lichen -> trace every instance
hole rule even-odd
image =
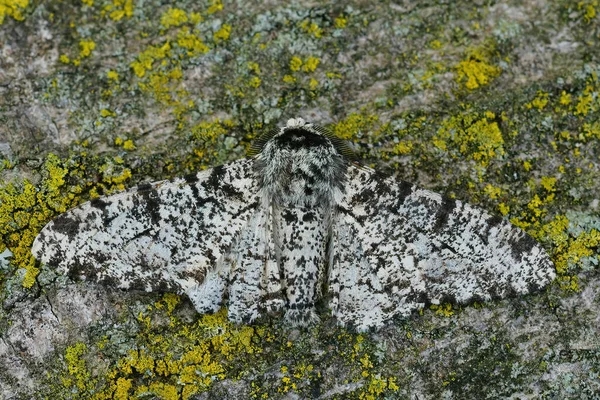
[[[483,48],[477,48],[472,50],[467,53],[466,58],[455,67],[456,71],[456,81],[464,87],[470,90],[476,89],[489,83],[502,72],[501,68],[491,63],[490,59],[495,47],[491,44]]]
[[[433,140],[433,144],[442,151],[447,151],[455,157],[468,157],[479,163],[482,167],[486,167],[489,163],[491,159],[501,156],[505,153],[504,146],[504,139],[495,118],[495,114],[491,112],[487,112],[482,115],[468,111],[452,117],[443,121]]]
[[[79,164],[81,157],[76,156],[64,160],[53,154],[49,154],[44,162],[41,174],[42,178],[39,184],[35,185],[26,179],[9,182],[0,186],[0,249],[9,249],[12,253],[11,264],[16,268],[26,269],[22,285],[28,289],[34,285],[39,269],[30,251],[33,241],[43,226],[55,216],[66,211],[80,202],[85,193],[91,193],[98,190],[110,193],[115,190],[122,190],[126,181],[131,177],[131,171],[119,165],[109,158],[100,169],[102,179],[97,182],[93,182],[90,171]]]
[[[204,3],[159,4],[126,0],[88,0],[72,3],[46,2],[37,8],[24,1],[0,0],[0,17],[9,28],[2,37],[11,53],[4,66],[9,79],[0,119],[13,154],[0,162],[5,179],[0,190],[1,243],[13,253],[10,266],[1,266],[0,281],[4,295],[10,296],[12,280],[33,286],[39,266],[30,256],[29,246],[42,225],[69,206],[134,184],[178,176],[242,157],[256,136],[296,114],[323,124],[352,143],[362,161],[418,185],[482,207],[490,213],[502,215],[534,237],[551,255],[560,277],[547,289],[522,298],[460,308],[444,303],[411,317],[397,320],[384,333],[359,335],[335,327],[327,312],[321,313],[323,323],[308,331],[280,330],[275,319],[242,338],[256,348],[229,362],[223,345],[210,359],[219,359],[224,372],[209,370],[211,396],[232,383],[257,398],[318,397],[330,390],[346,390],[337,397],[458,397],[479,398],[544,395],[562,398],[597,394],[597,377],[576,371],[596,371],[598,356],[588,349],[574,352],[574,344],[591,338],[594,304],[581,299],[596,287],[600,228],[597,217],[600,89],[596,59],[598,12],[597,0],[545,2],[544,8],[496,3],[474,8],[467,2],[447,2],[432,6],[390,7],[284,4],[241,7],[215,0]],[[69,362],[63,349],[59,355],[67,385],[55,381],[62,393],[40,390],[49,398],[86,397],[69,365],[112,398],[128,398],[147,389],[147,397],[186,397],[205,389],[196,380],[202,361],[182,365],[182,356],[201,341],[190,305],[172,294],[142,313],[127,301],[117,305],[125,310],[118,318],[77,333],[86,349],[70,341]],[[49,116],[38,126],[30,105],[39,106]],[[36,48],[34,64],[22,45],[24,38]],[[38,168],[53,157],[53,172]],[[182,308],[193,321],[183,323]],[[526,328],[510,329],[524,319]],[[154,301],[144,294],[137,303]]]
[[[29,0],[0,0],[0,25],[2,24],[7,16],[11,17],[18,21],[23,21],[25,18],[23,11],[27,8],[29,4]]]

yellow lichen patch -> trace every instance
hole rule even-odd
[[[402,155],[409,154],[412,150],[414,146],[414,143],[410,141],[404,140],[395,145],[392,151],[392,153],[399,155]]]
[[[80,390],[84,391],[93,389],[94,383],[91,379],[91,375],[87,369],[85,360],[81,357],[88,351],[87,346],[83,343],[76,343],[76,344],[67,348],[65,352],[65,360],[67,365],[68,377],[64,377],[63,380],[71,380],[72,384]]]
[[[596,93],[597,89],[595,80],[592,80],[592,82],[588,83],[580,96],[578,96],[577,102],[574,114],[584,116],[588,115],[588,113],[598,111],[598,101]]]
[[[599,6],[598,0],[584,0],[577,3],[578,10],[582,11],[582,16],[585,23],[590,23],[594,18],[595,20],[597,13],[595,8]]]
[[[558,246],[555,252],[557,255],[555,259],[555,264],[557,271],[560,275],[566,274],[570,269],[579,264],[583,257],[590,257],[596,254],[596,250],[600,243],[600,232],[594,229],[593,229],[588,232],[583,232],[576,237],[568,237],[568,239],[562,246]]]
[[[228,40],[230,36],[231,30],[232,29],[231,25],[225,24],[224,24],[213,34],[213,38],[216,43]]]
[[[340,16],[334,19],[334,25],[336,29],[342,29],[346,27],[348,21],[346,17],[342,16]]]
[[[104,118],[108,117],[112,117],[116,116],[116,113],[108,109],[103,109],[100,111],[100,115]]]
[[[206,11],[209,15],[217,12],[222,10],[223,9],[223,5],[221,1],[222,0],[211,0],[211,5]]]
[[[299,70],[303,63],[301,58],[294,56],[290,61],[289,65],[290,69],[290,70],[294,72]]]
[[[442,47],[442,43],[438,40],[434,40],[430,42],[429,45],[430,48],[436,50],[441,48]]]
[[[70,353],[63,385],[73,394],[94,399],[123,399],[153,395],[163,399],[186,399],[209,388],[216,381],[225,379],[229,370],[238,368],[239,359],[249,354],[260,353],[260,348],[254,344],[254,338],[260,334],[260,329],[252,327],[236,327],[227,320],[227,313],[224,309],[215,314],[203,316],[194,324],[184,324],[171,315],[178,302],[178,297],[166,294],[161,301],[155,304],[157,310],[165,310],[173,319],[173,323],[170,327],[169,339],[154,332],[151,324],[143,324],[137,339],[141,347],[130,350],[126,356],[115,362],[106,375],[100,379],[90,379],[90,374],[81,356],[86,350],[86,346],[78,344]],[[172,340],[183,341],[186,345],[182,348]]]
[[[596,121],[597,122],[589,123],[584,123],[581,129],[581,133],[579,136],[581,140],[582,138],[584,142],[590,139],[596,140],[600,139],[600,123]]]
[[[486,113],[483,115],[476,113],[462,113],[445,120],[433,139],[433,145],[443,151],[457,152],[462,156],[469,156],[474,160],[479,162],[481,166],[487,166],[491,159],[504,155],[504,140],[498,124],[494,119],[494,113]]]
[[[33,242],[40,229],[54,216],[65,211],[76,203],[77,196],[82,190],[80,186],[67,186],[66,181],[69,171],[64,165],[65,163],[54,155],[50,154],[43,167],[41,184],[37,187],[27,180],[11,182],[0,187],[0,250],[8,249],[13,253],[11,264],[16,267],[25,269],[25,276],[23,282],[23,287],[30,287],[35,283],[35,279],[39,271],[30,250]]]
[[[160,23],[163,27],[167,29],[171,27],[177,27],[182,25],[188,22],[188,17],[185,11],[177,8],[169,8],[161,17]]]
[[[396,384],[396,379],[393,377],[386,378],[379,375],[373,375],[369,380],[366,388],[363,392],[359,393],[358,398],[362,400],[373,400],[380,399],[382,395],[389,391],[394,392],[400,388]]]
[[[81,58],[89,57],[96,46],[96,44],[93,40],[89,39],[84,39],[79,42],[80,51],[79,56]]]
[[[555,187],[557,180],[555,177],[549,177],[545,176],[541,178],[541,185],[546,191],[551,193],[556,191],[556,187]]]
[[[109,162],[107,162],[100,166],[99,170],[103,176],[102,183],[99,184],[103,189],[107,193],[125,189],[124,183],[131,178],[131,170],[120,165],[112,160]]]
[[[598,251],[600,244],[600,232],[591,226],[585,229],[573,229],[573,223],[564,215],[556,215],[551,222],[542,225],[534,219],[534,223],[529,223],[519,218],[510,219],[512,223],[523,228],[528,228],[528,233],[537,240],[550,244],[552,248],[552,257],[558,276],[558,283],[563,290],[578,291],[578,279],[573,273],[585,263],[590,263],[589,258],[596,258],[591,264],[597,265],[599,260]],[[554,190],[554,184],[550,183],[547,189]],[[533,201],[543,204],[536,195]],[[532,211],[536,215],[536,206]]]
[[[191,57],[198,55],[207,53],[210,50],[208,46],[205,45],[200,37],[194,33],[192,33],[189,27],[184,27],[178,32],[177,37],[177,43],[179,47],[184,48],[188,50],[187,55]]]
[[[311,56],[306,59],[303,65],[303,70],[306,72],[314,72],[320,62],[320,58],[313,57]]]
[[[148,48],[138,55],[137,60],[131,63],[130,65],[136,75],[141,78],[145,76],[146,72],[152,70],[154,62],[159,61],[164,59],[170,55],[171,47],[170,42],[166,42],[161,46],[149,46]]]
[[[434,304],[430,305],[430,309],[432,310],[438,315],[446,317],[454,316],[454,312],[452,304],[448,303],[444,303],[438,305]]]
[[[376,115],[367,115],[355,113],[352,113],[345,119],[333,126],[333,131],[335,135],[345,140],[348,140],[354,138],[358,135],[362,134],[366,134],[373,131],[375,124],[380,118]]]
[[[247,65],[249,70],[258,75],[262,74],[261,73],[259,64],[255,62],[248,62]]]
[[[321,28],[314,22],[312,22],[308,20],[304,20],[300,25],[301,29],[303,29],[307,34],[312,35],[316,38],[320,38],[321,37],[323,32]]]
[[[510,211],[510,207],[504,203],[500,203],[499,205],[498,203],[498,211],[504,216],[508,215],[508,214]]]
[[[572,102],[572,98],[571,94],[565,93],[567,92],[563,90],[560,97],[559,102],[561,105],[566,106],[570,105]]]
[[[119,80],[119,76],[117,72],[113,70],[109,70],[107,73],[107,78],[112,81],[116,81],[115,82]]]
[[[259,77],[255,76],[253,77],[251,77],[248,83],[250,87],[256,88],[260,87],[261,83],[261,79]]]
[[[123,141],[123,149],[126,150],[130,151],[135,149],[136,147],[134,143],[131,139],[130,139]]]
[[[121,20],[124,17],[130,18],[133,14],[133,0],[114,0],[104,6],[101,13],[102,16],[108,15],[112,20],[117,21]]]
[[[547,105],[549,100],[549,94],[542,91],[538,91],[535,98],[530,102],[525,104],[525,107],[529,109],[534,108],[541,110]]]
[[[212,121],[203,121],[196,125],[190,127],[194,159],[187,162],[195,165],[200,161],[200,167],[204,167],[211,164],[217,163],[223,160],[217,160],[219,155],[216,149],[221,146],[225,135],[236,125],[230,120],[222,120],[216,119]]]
[[[488,84],[492,80],[496,77],[499,76],[502,71],[500,67],[493,65],[490,61],[490,56],[493,50],[494,49],[475,49],[468,53],[467,58],[459,63],[455,68],[456,72],[456,78],[457,82],[466,88],[472,90]]]
[[[0,0],[0,26],[4,21],[7,15],[18,21],[24,20],[23,10],[29,5],[29,0]]]

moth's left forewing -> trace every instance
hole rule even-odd
[[[524,294],[544,286],[555,278],[554,268],[546,252],[529,236],[500,217],[492,216],[483,210],[460,201],[450,199],[391,177],[385,177],[369,170],[350,166],[348,170],[346,189],[335,221],[330,272],[330,287],[333,294],[332,311],[341,322],[354,324],[360,328],[377,327],[394,315],[406,315],[428,303],[438,304],[445,301],[464,302],[501,298],[513,293]]]
[[[132,288],[153,291],[173,290],[184,294],[194,290],[198,298],[193,300],[198,307],[198,301],[214,311],[219,292],[224,284],[218,268],[224,264],[223,259],[258,206],[258,195],[251,160],[243,159],[183,178],[141,185],[126,191],[91,201],[62,214],[46,226],[35,240],[32,251],[36,258],[47,264],[57,267],[59,271],[94,282],[105,282],[124,289]],[[212,279],[216,286],[198,287]]]

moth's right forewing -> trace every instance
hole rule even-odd
[[[355,325],[360,329],[381,326],[384,321],[395,315],[405,315],[429,303],[438,304],[445,301],[464,303],[475,300],[486,300],[502,298],[513,293],[526,294],[551,282],[555,276],[554,267],[547,254],[532,238],[500,217],[491,216],[486,211],[457,200],[450,199],[408,183],[351,166],[348,170],[346,191],[334,223],[329,283],[332,294],[332,312],[342,323]]]

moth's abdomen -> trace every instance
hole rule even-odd
[[[278,264],[283,274],[283,284],[287,307],[286,319],[294,325],[304,325],[318,319],[315,312],[314,306],[321,294],[326,258],[326,245],[328,233],[328,224],[327,209],[323,207],[317,207],[312,209],[296,207],[294,208],[277,208],[274,212],[274,234]]]

